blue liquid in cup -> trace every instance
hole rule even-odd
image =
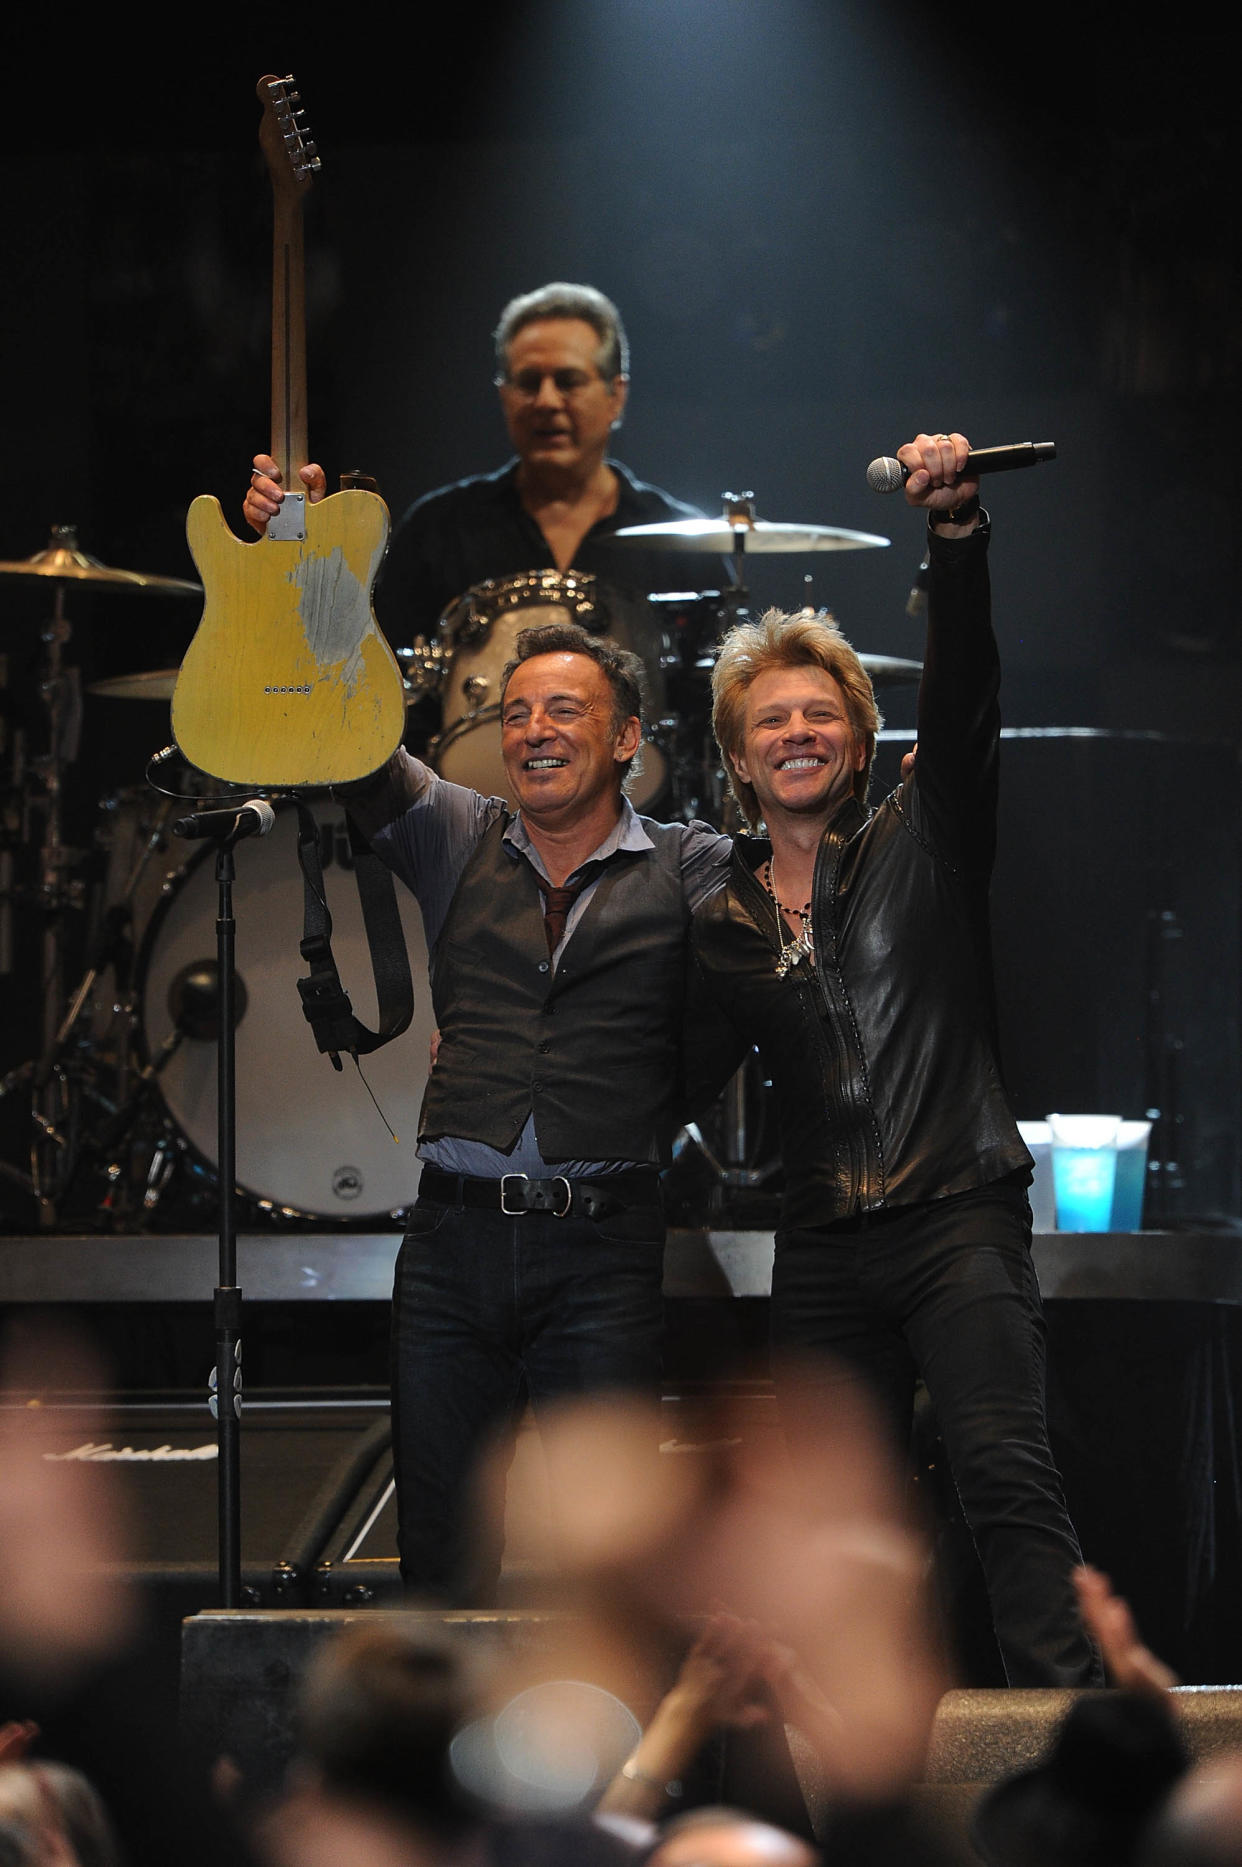
[[[1117,1153],[1116,1174],[1109,1229],[1116,1232],[1137,1231],[1141,1229],[1143,1199],[1145,1189],[1147,1150],[1145,1146],[1121,1147]]]
[[[1083,1148],[1054,1145],[1052,1152],[1058,1230],[1079,1232],[1107,1232],[1111,1227],[1118,1155],[1115,1147]]]

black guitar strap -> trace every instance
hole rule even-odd
[[[304,933],[299,950],[310,969],[309,976],[297,981],[305,1015],[313,1029],[318,1047],[340,1071],[342,1051],[355,1057],[374,1051],[409,1028],[413,1013],[413,991],[408,952],[392,876],[351,818],[347,818],[351,851],[375,983],[379,1029],[371,1031],[358,1020],[340,978],[331,948],[332,921],[323,880],[320,828],[307,803],[295,799],[298,818],[298,853],[304,881]]]

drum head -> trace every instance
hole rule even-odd
[[[299,954],[303,915],[303,883],[297,856],[297,815],[284,808],[268,836],[238,845],[233,890],[239,1003],[245,1005],[236,1029],[236,1160],[238,1185],[256,1196],[310,1217],[379,1218],[413,1203],[418,1188],[417,1123],[434,1024],[427,978],[426,951],[418,906],[400,882],[396,887],[410,955],[415,997],[415,1017],[405,1034],[361,1061],[361,1069],[400,1144],[393,1143],[352,1060],[344,1057],[339,1074],[317,1049],[295,982],[307,969]],[[175,1029],[169,994],[185,968],[201,963],[215,973],[216,857],[212,847],[197,851],[175,878],[149,926],[140,963],[141,1038],[150,1057]],[[372,1029],[377,1017],[370,963],[342,808],[325,802],[314,807],[320,826],[336,963],[358,1018]],[[218,1163],[215,1038],[185,1036],[157,1078],[166,1104],[178,1127],[206,1162]]]

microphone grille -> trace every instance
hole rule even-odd
[[[254,810],[259,818],[260,826],[257,832],[260,836],[265,835],[271,830],[275,822],[275,813],[271,805],[264,799],[256,797],[246,800],[242,808]]]
[[[868,486],[877,493],[887,494],[900,490],[904,484],[906,475],[899,461],[891,457],[878,457],[871,462],[867,469],[866,476]]]

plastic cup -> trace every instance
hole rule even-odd
[[[1149,1138],[1152,1124],[1149,1119],[1121,1122],[1117,1142],[1117,1162],[1111,1218],[1109,1229],[1116,1233],[1141,1230]]]
[[[1050,1114],[1046,1117],[1051,1135],[1057,1226],[1062,1231],[1105,1232],[1111,1229],[1117,1172],[1117,1144],[1122,1122],[1120,1116]]]

